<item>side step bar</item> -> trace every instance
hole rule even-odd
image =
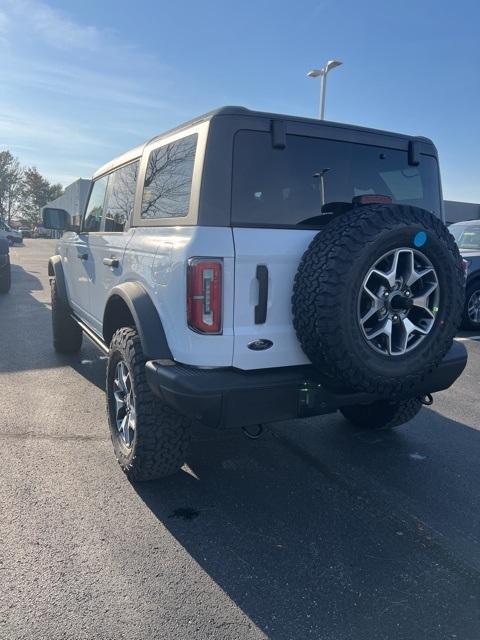
[[[72,317],[82,330],[87,337],[105,354],[108,354],[109,350],[107,346],[101,338],[94,332],[81,320],[72,313]]]

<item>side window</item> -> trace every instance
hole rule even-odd
[[[124,231],[125,225],[131,218],[135,197],[136,184],[139,162],[137,161],[112,172],[109,177],[109,187],[105,209],[105,219],[104,230],[107,232],[120,232]]]
[[[147,219],[178,217],[184,217],[188,215],[190,200],[193,170],[197,140],[197,133],[151,151],[148,161],[142,198],[141,217]]]
[[[107,177],[102,177],[94,182],[88,202],[82,227],[82,231],[87,232],[93,232],[100,231],[101,224],[106,190],[108,181]]]

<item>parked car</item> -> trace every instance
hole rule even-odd
[[[51,235],[51,230],[42,225],[36,225],[33,229],[32,233],[32,237],[35,238],[51,238],[52,234]]]
[[[6,239],[0,238],[0,294],[5,294],[10,290],[11,284],[11,271],[9,255],[9,244]]]
[[[468,265],[467,272],[466,293],[462,324],[465,329],[480,330],[480,220],[472,220],[453,224],[449,228],[455,239],[462,255]]]
[[[131,479],[146,480],[171,474],[183,464],[191,431],[198,422],[217,428],[249,427],[267,422],[341,411],[352,423],[364,428],[389,428],[410,421],[431,398],[429,394],[449,387],[463,371],[467,357],[464,345],[453,342],[463,310],[464,270],[457,245],[443,223],[437,150],[430,140],[346,125],[230,107],[207,114],[141,145],[101,167],[94,177],[79,231],[64,209],[44,208],[44,226],[64,232],[47,267],[51,281],[54,348],[61,352],[78,352],[84,332],[108,357],[106,387],[109,427],[117,460]]]
[[[22,234],[22,237],[25,238],[31,238],[32,236],[32,229],[29,227],[25,226],[21,226],[20,228],[19,226],[19,230]]]
[[[0,239],[6,239],[10,246],[14,245],[16,243],[21,244],[23,240],[22,233],[10,227],[7,223],[0,219]]]

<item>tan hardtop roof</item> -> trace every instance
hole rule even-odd
[[[202,122],[208,121],[217,116],[222,115],[257,116],[316,124],[320,124],[323,126],[389,135],[406,139],[414,139],[425,142],[434,146],[431,140],[422,136],[412,136],[345,123],[340,123],[312,118],[275,113],[271,113],[252,110],[245,107],[237,106],[226,106],[211,111],[182,124],[152,138],[110,161],[99,168],[92,177],[94,179],[106,174],[119,167],[141,157],[143,151],[147,145],[170,135],[174,133],[182,131]]]
[[[111,172],[113,169],[133,161],[141,156],[146,146],[151,143],[161,139],[181,130],[185,130],[194,125],[209,120],[215,115],[222,113],[226,113],[230,110],[237,112],[240,110],[249,111],[241,107],[224,107],[219,109],[209,112],[162,133],[148,140],[101,166],[93,175],[93,179],[97,178],[104,174]]]

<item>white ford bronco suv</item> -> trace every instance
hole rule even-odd
[[[431,393],[450,387],[466,366],[466,350],[453,339],[462,318],[465,273],[455,241],[444,225],[437,151],[428,139],[291,116],[255,112],[241,107],[225,107],[178,127],[120,156],[96,171],[82,220],[74,219],[65,210],[46,208],[43,213],[45,227],[64,231],[48,267],[52,291],[53,342],[58,352],[78,352],[84,332],[108,357],[106,384],[108,419],[116,456],[123,470],[134,480],[148,480],[173,473],[184,463],[191,429],[196,422],[218,428],[247,427],[268,422],[341,411],[350,421],[364,428],[386,428],[408,422],[431,398]]]

